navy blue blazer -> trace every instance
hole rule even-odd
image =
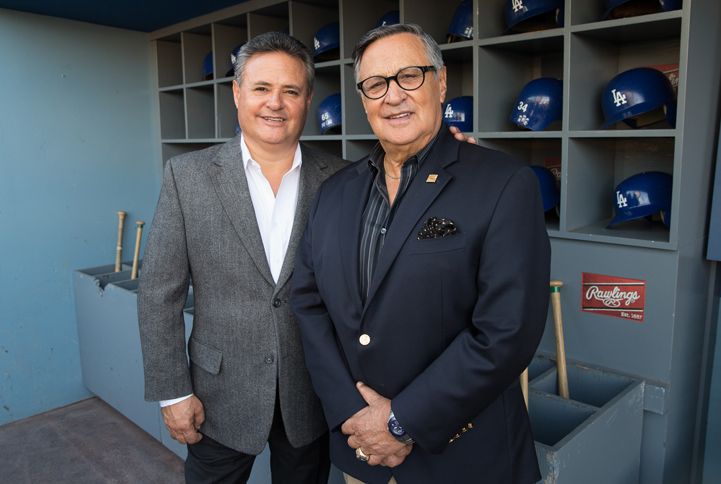
[[[307,228],[298,250],[290,297],[301,331],[307,365],[331,431],[331,458],[338,468],[365,482],[386,484],[392,475],[401,483],[531,483],[540,479],[531,431],[518,380],[537,348],[547,315],[550,251],[537,180],[531,169],[503,153],[456,141],[445,129],[399,203],[380,255],[365,305],[359,290],[359,239],[362,214],[373,176],[365,159],[338,172],[322,185],[310,214]],[[366,405],[354,385],[361,380],[392,401],[392,408],[402,426],[416,441],[412,452],[398,468],[372,467],[357,460],[339,429],[343,422]],[[427,240],[417,236],[430,216],[451,219],[458,230],[454,234]],[[358,340],[363,333],[371,339],[366,346]]]

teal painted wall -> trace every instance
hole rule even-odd
[[[150,223],[160,185],[161,172],[150,43],[145,34],[0,9],[0,425],[88,397],[82,382],[71,279],[73,269],[114,263],[117,210],[128,211],[124,243],[128,260],[132,255],[136,219]]]

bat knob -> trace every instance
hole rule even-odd
[[[136,221],[136,225],[139,227],[143,227],[145,223],[144,221]]]
[[[126,212],[124,211],[118,211],[117,214],[120,218],[124,218],[126,216]]]
[[[559,280],[551,280],[550,283],[550,287],[552,292],[559,292],[561,287],[563,286],[563,282]]]

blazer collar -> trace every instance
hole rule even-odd
[[[209,168],[209,174],[221,203],[236,233],[262,277],[271,285],[275,286],[265,254],[249,190],[240,147],[240,139],[238,135],[221,146]]]

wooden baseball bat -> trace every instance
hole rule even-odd
[[[554,324],[556,343],[557,362],[558,384],[560,396],[569,400],[569,394],[567,370],[566,364],[565,347],[561,307],[560,292],[563,282],[559,280],[550,281],[551,298]]]
[[[131,274],[131,281],[137,278],[138,271],[139,255],[141,241],[144,222],[142,221],[136,221],[137,228],[136,231],[136,236],[134,252]]]
[[[117,211],[118,221],[118,231],[116,247],[115,272],[120,272],[121,270],[122,251],[123,233],[124,223],[126,215],[126,212],[122,211]]]
[[[528,397],[528,368],[526,368],[522,373],[520,379],[520,384],[526,407],[528,410],[528,402],[529,404]]]

